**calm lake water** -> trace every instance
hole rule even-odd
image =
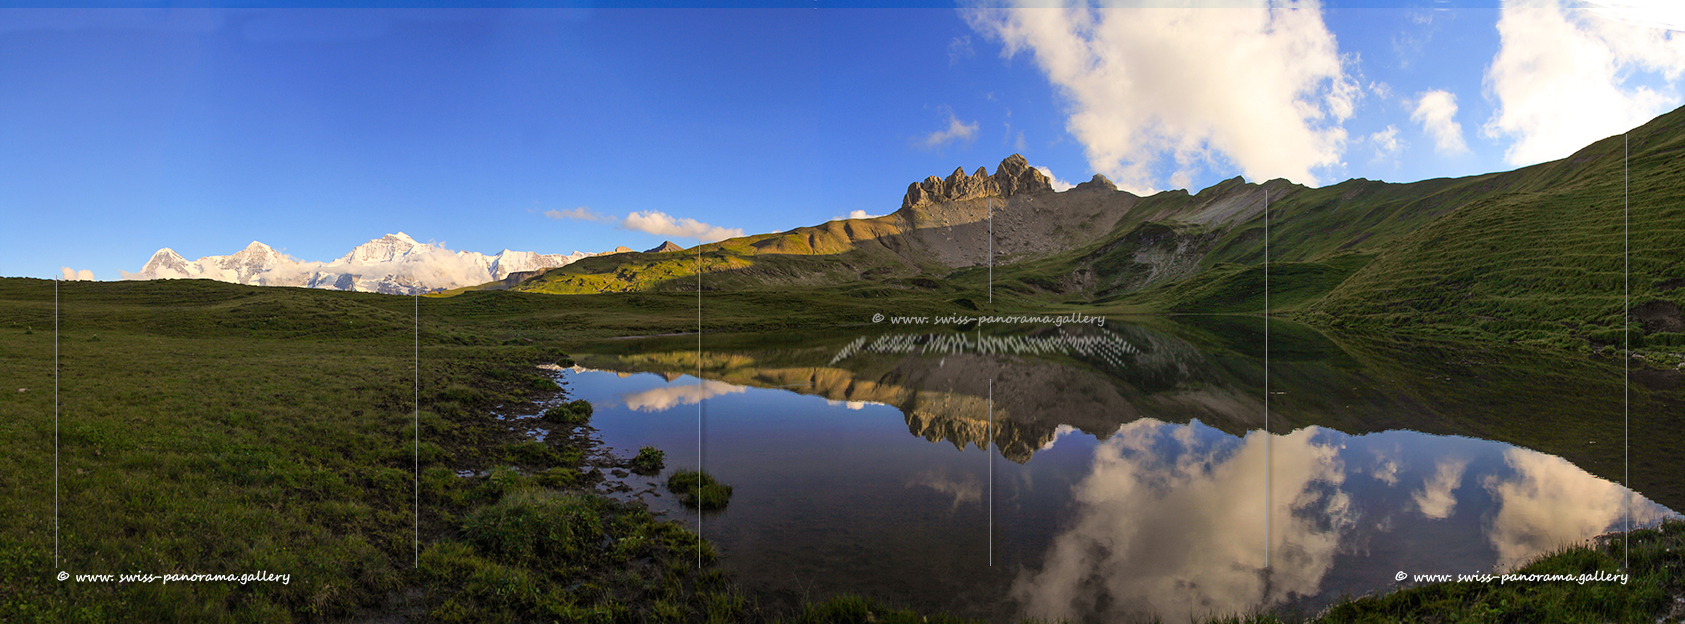
[[[1340,339],[1272,320],[1270,363],[1263,362],[1261,321],[1231,318],[1198,325],[1020,327],[1000,330],[705,336],[699,382],[695,336],[607,341],[576,347],[577,368],[558,373],[572,395],[594,403],[597,437],[626,456],[647,444],[665,450],[668,470],[701,467],[736,489],[727,509],[702,516],[682,508],[651,478],[628,478],[651,508],[686,522],[720,547],[723,567],[765,600],[790,602],[848,592],[910,607],[1007,622],[1028,615],[1107,623],[1159,615],[1167,620],[1268,608],[1311,614],[1339,597],[1397,588],[1396,575],[1500,571],[1564,544],[1671,515],[1678,485],[1667,463],[1679,453],[1679,390],[1664,375],[1633,388],[1633,414],[1624,412],[1622,371],[1606,362]]]

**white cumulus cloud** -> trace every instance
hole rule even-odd
[[[1049,167],[1042,166],[1034,167],[1048,177],[1054,191],[1058,192],[1062,192],[1075,186],[1075,185],[1060,179],[1055,176]]]
[[[925,149],[934,149],[958,141],[971,141],[975,136],[979,127],[976,122],[966,123],[959,120],[950,109],[944,108],[944,112],[947,118],[948,124],[946,128],[915,138],[914,145]]]
[[[1004,44],[1003,57],[1029,54],[1067,103],[1067,130],[1084,145],[1090,166],[1132,192],[1151,192],[1165,179],[1157,170],[1172,166],[1171,180],[1188,180],[1195,165],[1223,157],[1235,163],[1250,180],[1283,177],[1310,185],[1319,184],[1315,169],[1339,167],[1347,136],[1339,124],[1350,116],[1361,91],[1346,72],[1334,38],[1326,27],[1317,2],[1254,1],[1243,8],[1139,8],[977,9],[964,11],[971,28]]]
[[[1458,109],[1455,95],[1443,90],[1434,90],[1423,93],[1418,99],[1416,107],[1411,116],[1412,121],[1421,124],[1426,132],[1434,138],[1436,151],[1444,155],[1460,154],[1468,151],[1462,135],[1461,125],[1454,119]]]
[[[1389,125],[1384,129],[1369,135],[1368,140],[1373,144],[1376,151],[1375,161],[1383,160],[1396,154],[1403,148],[1403,141],[1398,138],[1398,129],[1393,125]]]
[[[598,213],[585,206],[580,206],[570,210],[558,210],[554,209],[544,212],[545,216],[555,219],[570,219],[609,223],[614,223],[619,220],[611,216]]]
[[[677,238],[695,238],[707,243],[746,235],[741,228],[725,228],[704,223],[691,218],[676,218],[659,211],[645,211],[633,212],[623,218],[596,212],[583,206],[568,210],[549,210],[544,213],[549,218],[561,220],[566,219],[615,224],[623,229]]]
[[[1665,12],[1647,11],[1640,7],[1615,12],[1566,7],[1554,0],[1510,1],[1505,2],[1497,25],[1501,48],[1486,72],[1485,87],[1500,106],[1482,130],[1487,137],[1513,139],[1504,157],[1510,165],[1526,165],[1564,157],[1586,144],[1623,132],[1679,104],[1677,81],[1685,65],[1685,36],[1669,30]],[[1661,76],[1668,84],[1661,91],[1639,83],[1637,72]]]
[[[676,218],[658,211],[631,212],[622,222],[622,228],[663,236],[695,238],[703,242],[713,242],[746,235],[741,228],[725,228],[711,225],[689,218]]]
[[[96,278],[91,270],[74,270],[68,267],[62,267],[63,281],[95,281]]]
[[[1581,5],[1590,11],[1603,17],[1654,27],[1681,31],[1685,31],[1685,6],[1674,0],[1587,0]]]
[[[871,214],[863,210],[854,210],[849,212],[846,216],[835,217],[831,220],[860,219],[870,219],[879,217],[884,215],[877,215]]]

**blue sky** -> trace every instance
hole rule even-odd
[[[398,231],[457,250],[594,251],[790,229],[848,215],[892,213],[910,181],[996,164],[1015,151],[1069,184],[1103,173],[1129,190],[1200,189],[1236,175],[1323,185],[1354,177],[1399,181],[1483,173],[1558,158],[1680,105],[1685,38],[1664,27],[1676,16],[1592,5],[1441,7],[1355,8],[1297,3],[1286,9],[1045,8],[412,10],[218,9],[0,10],[0,276],[56,277],[66,268],[107,281],[136,270],[158,249],[169,246],[188,258],[232,253],[257,239],[302,260],[332,260],[365,241]]]

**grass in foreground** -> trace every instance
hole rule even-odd
[[[601,478],[574,435],[530,441],[491,414],[537,411],[532,402],[557,391],[534,367],[564,360],[545,334],[517,332],[427,306],[417,331],[412,298],[184,281],[60,284],[57,342],[55,346],[53,282],[4,278],[0,283],[0,375],[8,384],[0,399],[0,535],[0,622],[262,622],[359,621],[392,616],[418,621],[704,621],[741,602],[712,568],[713,550],[682,527],[582,490]],[[288,582],[129,582],[56,579],[60,570],[69,574],[276,574]],[[54,414],[55,348],[59,404]],[[572,413],[589,414],[588,404],[574,403]]]
[[[1630,548],[1630,579],[1625,585],[1613,582],[1450,582],[1410,588],[1380,596],[1359,598],[1334,605],[1318,621],[1334,623],[1475,622],[1558,622],[1565,623],[1640,622],[1677,622],[1685,617],[1685,521],[1674,520],[1655,528],[1635,530],[1626,536],[1625,543],[1619,534],[1600,538],[1587,545],[1568,548],[1541,557],[1510,573],[1532,575],[1582,575],[1600,572],[1618,574]]]

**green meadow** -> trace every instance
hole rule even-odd
[[[736,613],[743,602],[711,568],[712,549],[679,525],[588,492],[605,464],[578,436],[552,435],[547,443],[527,440],[491,413],[537,413],[534,401],[555,398],[560,389],[535,367],[565,359],[550,341],[472,320],[495,312],[470,306],[446,311],[427,300],[418,326],[414,298],[277,288],[254,288],[201,281],[60,284],[55,342],[53,282],[39,280],[0,279],[0,376],[9,381],[0,401],[0,475],[7,493],[0,505],[0,620],[11,622],[260,622],[361,621],[379,617],[443,622],[606,621],[685,621]],[[57,573],[82,574],[286,574],[287,582],[97,582],[56,579]],[[55,415],[54,348],[59,366]]]
[[[11,622],[339,622],[961,622],[943,614],[920,614],[854,596],[814,596],[794,611],[766,609],[717,569],[714,548],[679,524],[591,492],[606,468],[660,469],[658,448],[636,458],[604,456],[588,442],[590,405],[571,401],[536,366],[570,362],[562,346],[581,337],[681,332],[695,326],[694,297],[656,293],[568,296],[479,291],[448,298],[420,298],[182,281],[57,284],[48,280],[0,279],[1,410],[0,457],[0,620]],[[1507,621],[1655,621],[1682,592],[1681,524],[1631,534],[1632,584],[1437,584],[1344,602],[1320,615],[1329,622]],[[709,328],[821,326],[852,321],[894,304],[911,313],[954,313],[965,306],[941,299],[874,299],[787,292],[710,297],[703,320]],[[1517,572],[1560,573],[1617,570],[1622,544],[1607,540],[1548,555]],[[286,581],[90,581],[73,575],[250,574],[285,575]],[[730,485],[674,473],[675,488],[700,491],[703,506],[722,505]],[[553,433],[540,443],[493,414],[532,414]],[[1226,301],[1224,281],[1215,279],[1190,295]],[[1284,621],[1271,613],[1213,621]],[[1226,279],[1246,280],[1239,268]]]

